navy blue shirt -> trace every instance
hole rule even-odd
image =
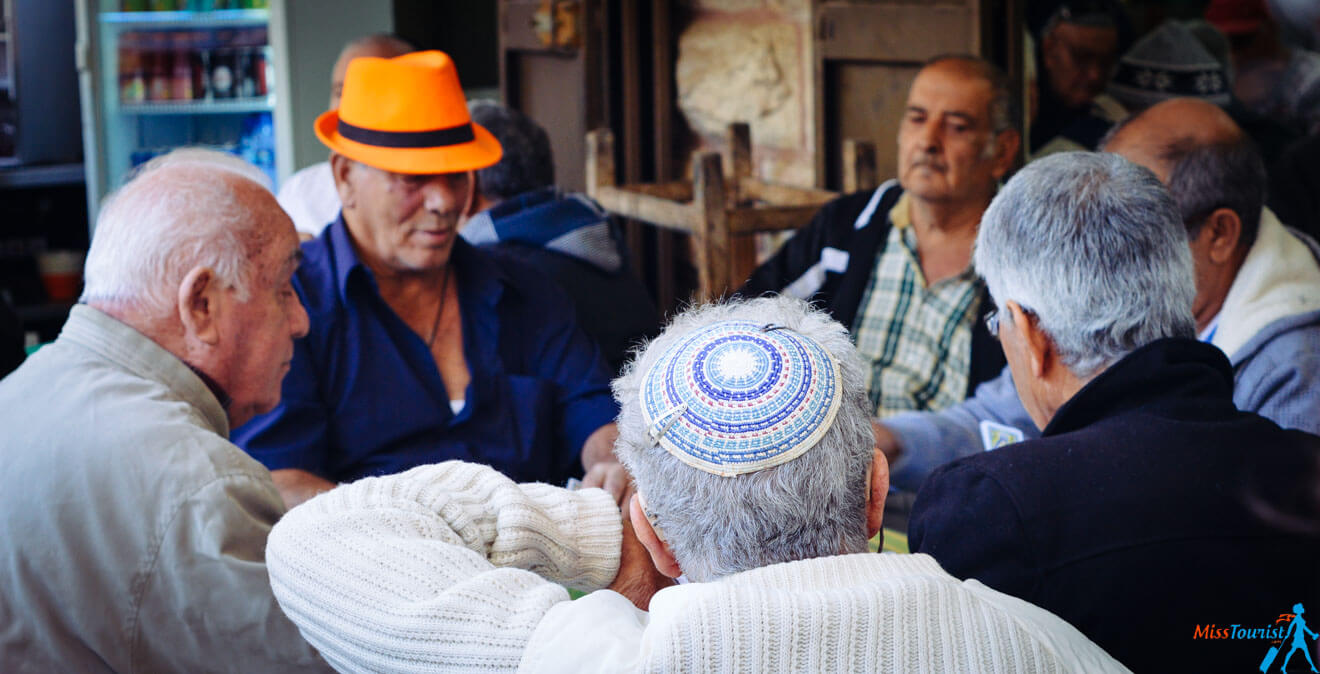
[[[304,259],[293,282],[309,313],[310,334],[297,342],[279,407],[234,431],[234,441],[270,469],[298,468],[337,482],[398,472],[417,465],[455,459],[489,464],[517,481],[543,481],[558,484],[582,472],[579,452],[588,435],[614,419],[618,410],[609,392],[609,375],[595,344],[574,324],[574,308],[554,283],[534,270],[480,250],[458,238],[451,257],[461,310],[464,354],[471,376],[462,411],[455,416],[435,361],[426,344],[381,298],[373,273],[357,257],[341,215],[319,238],[303,244]]]

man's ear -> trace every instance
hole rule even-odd
[[[649,553],[656,570],[671,578],[677,578],[682,574],[682,570],[666,544],[652,525],[646,515],[641,495],[635,493],[629,501],[629,514],[636,536]]]
[[[1010,128],[998,133],[995,139],[994,168],[993,174],[996,180],[1002,180],[1012,168],[1017,158],[1017,154],[1021,143],[1021,135],[1016,129]]]
[[[354,191],[348,178],[351,171],[355,169],[353,160],[332,151],[329,160],[332,174],[341,203],[345,209],[356,207],[356,200]]]
[[[1040,327],[1034,316],[1026,313],[1015,301],[1006,301],[1006,309],[1009,313],[1015,329],[1021,337],[1021,342],[1031,368],[1031,374],[1038,379],[1043,379],[1058,363],[1053,343],[1048,336]]]
[[[1226,264],[1235,257],[1242,235],[1242,222],[1237,213],[1227,208],[1219,208],[1209,215],[1197,234],[1198,239],[1205,237],[1206,250],[1211,261],[1216,264]]]
[[[882,527],[883,511],[889,489],[889,468],[887,459],[882,452],[876,450],[871,468],[868,481],[868,491],[866,505],[868,540],[875,537]]]
[[[213,270],[207,267],[195,267],[186,274],[178,289],[177,307],[186,339],[197,340],[208,345],[215,345],[219,340],[218,318],[221,310],[220,293],[224,290]]]

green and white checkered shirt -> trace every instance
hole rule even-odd
[[[869,363],[867,389],[875,414],[881,418],[903,411],[941,410],[965,399],[968,386],[972,335],[983,283],[970,266],[961,273],[927,287],[918,256],[916,236],[909,219],[909,198],[905,194],[890,211],[891,232],[868,282],[852,331],[860,354]]]

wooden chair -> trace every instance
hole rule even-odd
[[[690,235],[698,277],[697,299],[706,300],[723,296],[741,284],[756,267],[754,236],[759,233],[794,230],[807,223],[820,207],[839,194],[830,191],[786,186],[765,182],[751,175],[751,143],[749,125],[737,122],[729,126],[729,144],[733,167],[727,179],[720,152],[700,152],[692,158],[692,180],[652,184],[615,185],[613,137],[608,128],[587,133],[586,190],[606,211],[658,227]],[[845,189],[862,189],[875,184],[874,148],[869,143],[850,141],[845,144]]]

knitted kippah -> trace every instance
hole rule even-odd
[[[722,476],[733,476],[776,466],[795,459],[815,445],[831,425],[842,400],[839,366],[830,353],[815,341],[782,326],[763,325],[745,321],[729,321],[706,326],[667,348],[643,376],[640,394],[642,410],[651,440],[691,467]]]
[[[1228,77],[1222,64],[1216,60],[1186,26],[1170,19],[1140,40],[1121,58],[1108,88],[1110,94],[1131,109],[1138,110],[1175,97],[1196,97],[1223,107],[1230,102]]]

